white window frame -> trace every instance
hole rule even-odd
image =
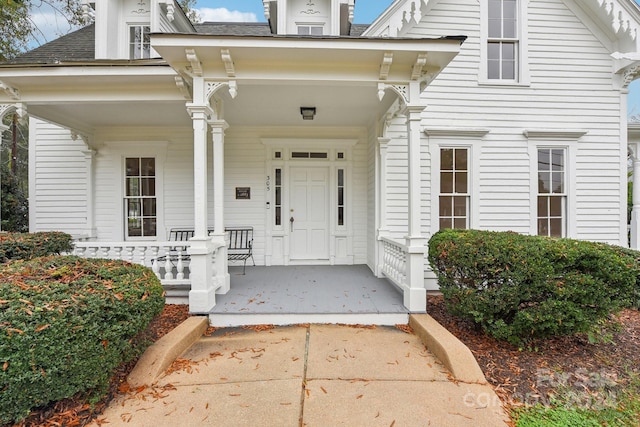
[[[115,165],[113,173],[118,185],[114,186],[113,201],[113,206],[117,207],[112,235],[113,241],[164,241],[168,239],[167,230],[165,226],[164,191],[164,167],[167,155],[168,141],[150,141],[146,142],[134,141],[105,141],[105,150],[101,150],[102,156],[110,158],[111,164]],[[157,220],[156,227],[157,237],[135,237],[127,238],[126,224],[125,187],[124,183],[126,170],[125,166],[126,158],[134,158],[132,157],[145,158],[153,157],[157,160],[155,165],[156,171],[156,216]]]
[[[159,232],[157,225],[158,209],[157,178],[157,159],[153,156],[135,157],[131,156],[122,157],[124,162],[123,169],[124,173],[122,178],[123,186],[124,230],[125,240],[142,240],[157,239]],[[151,235],[133,236],[129,235],[129,228],[128,223],[130,219],[128,205],[130,200],[140,200],[140,218],[143,222],[141,228],[141,233],[144,233],[144,199],[151,199],[155,200],[155,209],[156,213],[153,217],[156,221],[156,231],[155,235]],[[140,194],[136,195],[128,195],[127,190],[128,180],[131,178],[143,179],[147,176],[142,175],[142,171],[139,170],[138,175],[132,176],[127,175],[127,168],[126,164],[128,159],[137,159],[140,167],[142,159],[153,159],[154,167],[153,181],[154,180],[153,196],[146,196],[142,195],[143,186],[139,186]]]
[[[530,161],[530,227],[529,234],[538,235],[538,148],[565,149],[565,192],[566,196],[565,209],[565,238],[577,238],[576,215],[576,200],[575,189],[578,140],[588,132],[581,130],[560,130],[528,129],[523,132],[528,141],[528,153]]]
[[[305,22],[296,22],[296,35],[307,36],[322,36],[326,35],[325,26],[326,28],[326,23],[322,22],[309,23]],[[307,28],[310,32],[307,34],[301,34],[300,31],[301,28]],[[313,34],[313,29],[320,29],[322,34]]]
[[[441,229],[441,222],[443,218],[440,212],[442,197],[464,197],[466,200],[465,225],[464,229],[469,229],[471,221],[470,215],[471,207],[471,184],[470,180],[471,176],[470,163],[471,151],[470,147],[464,146],[456,146],[440,145],[438,152],[438,161],[439,169],[438,176],[440,180],[439,185],[437,189],[438,193],[438,228]],[[454,176],[453,184],[457,182],[455,178],[456,172],[461,172],[456,169],[456,158],[455,153],[462,150],[466,151],[466,192],[460,193],[456,191],[455,184],[450,193],[442,193],[441,184],[442,186],[442,173],[446,171],[442,169],[442,152],[445,150],[454,150],[453,165],[451,172]],[[455,208],[452,206],[451,216],[446,218],[452,220],[451,229],[457,228],[455,225],[455,220],[461,217],[455,215]]]
[[[139,58],[135,58],[135,55],[132,55],[132,47],[131,30],[134,28],[142,28],[143,33],[144,35],[144,28],[149,28],[149,35],[151,32],[151,27],[149,23],[128,23],[126,27],[126,34],[127,58],[132,60],[137,59],[149,59],[153,57],[152,47],[150,41],[148,47],[148,55],[146,58],[144,55]],[[144,41],[142,47],[142,53],[144,53]]]
[[[498,41],[501,39],[489,39],[489,8],[487,0],[482,0],[480,3],[481,20],[480,29],[480,59],[478,76],[480,85],[507,85],[525,86],[530,85],[529,60],[528,49],[528,26],[527,13],[529,4],[529,0],[518,0],[517,27],[517,39],[503,39],[506,41],[514,40],[516,44],[516,79],[488,79],[488,44],[490,40]]]
[[[466,148],[468,152],[468,163],[467,167],[468,179],[468,219],[467,224],[469,229],[479,229],[479,183],[477,179],[479,160],[483,138],[489,131],[488,129],[472,128],[426,128],[425,133],[429,139],[429,145],[431,161],[431,230],[432,234],[440,230],[440,166],[440,150],[446,148]]]
[[[541,145],[536,147],[536,165],[538,180],[537,193],[535,201],[536,235],[551,237],[567,237],[567,232],[568,219],[567,200],[568,197],[567,188],[568,151],[566,147],[558,146],[551,146]],[[554,172],[552,168],[553,161],[552,152],[557,151],[562,152],[563,158],[563,166],[561,171],[555,171],[562,173],[562,192],[555,192],[551,188],[549,193],[541,193],[539,188],[540,164],[540,152],[543,150],[549,152],[550,156],[550,170],[542,172],[553,174]],[[552,217],[549,212],[549,204],[547,207],[547,214],[541,217],[539,211],[539,203],[540,197],[545,197],[548,201],[552,198],[559,198],[561,201],[561,231],[559,236],[552,236],[550,228],[546,234],[540,234],[539,229],[539,222],[542,217],[549,223],[550,219],[558,217]]]

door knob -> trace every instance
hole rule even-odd
[[[294,221],[295,221],[293,216],[291,217],[290,218],[290,229],[292,233],[293,231],[293,227]]]

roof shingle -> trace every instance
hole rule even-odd
[[[60,62],[79,61],[90,61],[95,60],[95,25],[91,24],[18,56],[3,64],[55,64]],[[193,25],[198,34],[228,36],[256,36],[273,37],[268,23],[240,23],[218,22],[207,22]],[[351,37],[359,37],[369,25],[355,24],[351,26]]]

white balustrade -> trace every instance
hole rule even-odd
[[[76,241],[74,254],[81,257],[90,258],[98,258],[117,259],[140,264],[151,268],[154,273],[164,285],[169,284],[189,284],[189,280],[184,278],[188,276],[189,256],[186,249],[190,246],[189,242],[180,242],[179,248],[175,242],[100,242]]]
[[[407,286],[407,248],[404,244],[386,237],[382,237],[381,240],[383,247],[383,260],[382,271],[386,277],[400,287],[403,288]]]

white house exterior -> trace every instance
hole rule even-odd
[[[569,237],[627,245],[627,96],[629,83],[640,73],[639,35],[640,9],[630,0],[396,0],[370,27],[352,25],[354,0],[264,0],[266,24],[190,24],[173,0],[99,0],[85,4],[85,12],[94,16],[96,23],[0,66],[0,116],[16,110],[30,119],[30,230],[65,230],[79,239],[78,250],[83,255],[121,257],[150,265],[169,248],[170,229],[192,228],[195,237],[185,244],[190,257],[188,280],[180,267],[167,276],[155,265],[165,284],[188,284],[190,311],[207,314],[215,304],[215,295],[232,287],[225,250],[225,226],[254,227],[254,257],[258,265],[333,264],[367,264],[376,275],[388,278],[403,291],[405,307],[416,313],[426,309],[426,290],[438,287],[426,260],[427,240],[442,227],[461,227]],[[634,214],[632,242],[637,245],[640,228]],[[312,120],[303,120],[301,108],[315,108]]]

